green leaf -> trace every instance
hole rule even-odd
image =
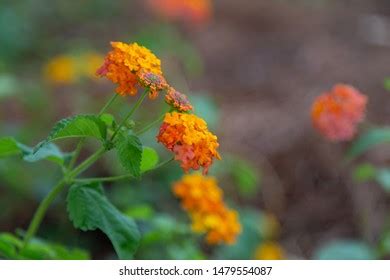
[[[349,150],[347,154],[348,159],[352,159],[359,156],[371,148],[377,145],[385,143],[390,143],[390,128],[386,127],[384,128],[375,128],[370,130],[366,133],[361,136],[354,142],[352,146]]]
[[[138,220],[148,220],[152,218],[154,214],[154,211],[152,207],[147,204],[140,204],[138,205],[133,206],[129,207],[125,212],[124,210],[125,215]]]
[[[28,245],[24,248],[22,248],[23,241],[17,237],[12,234],[8,233],[0,233],[0,257],[3,257],[7,259],[35,259],[46,260],[50,259],[57,260],[84,260],[90,258],[89,253],[81,249],[76,248],[72,249],[69,249],[61,245],[48,242],[37,238],[33,238]]]
[[[231,172],[234,180],[238,187],[240,194],[244,196],[249,196],[255,194],[258,188],[260,182],[260,178],[258,172],[254,166],[247,162],[242,160],[233,160],[231,167]]]
[[[381,169],[377,170],[375,178],[376,180],[386,192],[390,192],[390,170],[388,169]]]
[[[31,162],[35,162],[44,159],[54,162],[60,165],[64,164],[66,160],[70,158],[70,154],[68,153],[64,153],[60,150],[58,146],[53,143],[46,143],[48,144],[42,146],[40,149],[35,152],[31,148],[30,152],[26,153],[23,158],[26,161]]]
[[[130,172],[130,174],[139,179],[141,173],[142,148],[142,144],[137,136],[128,134],[129,135],[121,135],[118,137],[118,141],[116,145],[117,153],[120,161],[122,165],[126,170]]]
[[[34,162],[45,159],[56,163],[62,166],[66,160],[70,157],[70,154],[62,152],[56,145],[52,143],[48,143],[44,145],[36,152],[31,148],[23,144],[18,142],[14,138],[8,137],[0,138],[0,158],[5,156],[22,155],[23,159],[28,162]]]
[[[0,158],[3,157],[11,156],[21,154],[21,150],[19,146],[19,144],[14,138],[10,137],[2,137],[4,138],[0,138]]]
[[[105,140],[107,132],[106,124],[98,117],[94,115],[78,115],[63,119],[56,123],[52,129],[48,137],[34,148],[36,152],[48,143],[57,140],[69,138],[80,138],[91,137],[96,138],[100,140]]]
[[[353,178],[355,182],[359,183],[363,183],[371,180],[375,178],[376,174],[376,170],[374,165],[368,163],[364,163],[357,166],[353,172]]]
[[[337,241],[332,241],[326,244],[319,249],[314,255],[314,259],[323,260],[370,260],[375,259],[375,254],[373,250],[368,245],[363,242],[355,240],[335,240]]]
[[[106,113],[105,113],[101,115],[100,118],[105,124],[108,127],[113,127],[115,123],[115,119],[113,115]]]
[[[156,166],[159,161],[159,157],[156,151],[152,148],[144,146],[142,152],[142,156],[140,168],[141,173],[145,173],[144,172],[152,169]]]
[[[133,220],[123,214],[113,206],[103,194],[101,186],[98,184],[89,184],[87,185],[73,185],[70,189],[67,199],[67,207],[69,215],[75,227],[85,231],[99,229],[105,233],[111,241],[120,259],[131,259],[136,251],[140,239],[140,235],[137,226]]]
[[[388,91],[390,91],[390,78],[386,78],[384,81],[384,85],[383,83],[385,89]]]

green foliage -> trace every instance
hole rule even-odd
[[[137,220],[148,220],[152,218],[155,213],[152,207],[151,207],[147,204],[138,204],[140,205],[135,205],[128,208],[124,211],[125,215],[126,215]]]
[[[390,170],[388,169],[382,168],[384,169],[378,169],[376,173],[376,180],[380,185],[386,192],[390,192]]]
[[[140,235],[137,227],[134,221],[130,218],[123,214],[110,203],[103,193],[103,190],[100,184],[88,184],[86,185],[73,185],[70,189],[67,199],[67,207],[69,215],[75,227],[85,231],[99,229],[105,233],[111,241],[117,254],[120,259],[132,259],[135,252],[138,246]]]
[[[3,157],[16,155],[20,155],[25,161],[30,162],[36,162],[44,159],[50,161],[54,162],[62,166],[70,156],[70,154],[62,152],[56,145],[52,143],[48,143],[44,145],[38,150],[36,152],[31,148],[24,145],[18,142],[13,138],[9,137],[0,138],[0,158]]]
[[[105,140],[107,132],[106,124],[98,117],[94,115],[78,115],[63,119],[56,123],[52,129],[48,137],[34,148],[36,152],[50,142],[57,140],[69,138],[80,138],[91,137],[96,138],[100,140]]]
[[[159,157],[156,151],[152,148],[144,146],[142,152],[142,156],[140,168],[140,172],[143,173],[154,168],[157,164],[159,161]]]
[[[21,150],[19,144],[16,140],[11,137],[2,137],[4,138],[0,138],[0,158],[9,156],[21,154]]]
[[[242,160],[233,160],[231,166],[231,173],[241,195],[248,197],[256,193],[259,184],[261,179],[259,175],[257,170],[249,162]]]
[[[9,233],[0,233],[0,258],[11,259],[23,259],[46,260],[85,260],[90,258],[89,253],[79,248],[69,249],[61,245],[52,243],[36,238],[31,241],[27,246],[23,248],[23,242],[17,237]]]
[[[364,163],[357,166],[353,172],[353,178],[356,182],[361,183],[363,183],[371,180],[375,178],[376,172],[375,166],[372,166],[374,165],[368,163]]]
[[[106,113],[105,113],[101,115],[100,118],[105,124],[108,128],[109,127],[115,128],[116,123],[115,121],[115,117],[113,115]]]
[[[363,153],[377,145],[385,143],[390,143],[390,128],[386,127],[382,128],[377,128],[371,129],[369,130],[358,138],[353,144],[349,150],[347,154],[348,159],[352,159],[357,157],[363,154]]]
[[[141,163],[143,150],[142,145],[138,137],[134,135],[128,134],[126,135],[119,135],[118,140],[116,144],[116,148],[118,157],[123,167],[134,177],[139,178],[141,174]]]
[[[387,91],[390,91],[390,78],[386,78],[383,83],[384,87]]]
[[[315,253],[313,259],[326,260],[371,260],[376,258],[375,254],[373,249],[363,242],[354,240],[336,240],[328,243],[319,248]]]

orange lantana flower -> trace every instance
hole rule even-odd
[[[235,242],[238,235],[241,231],[241,226],[239,221],[238,214],[235,210],[230,209],[223,203],[223,192],[219,187],[215,178],[203,176],[199,174],[186,175],[179,181],[174,184],[173,189],[174,194],[180,199],[182,207],[188,212],[192,222],[192,231],[199,233],[206,233],[206,242],[213,245],[223,243],[231,244]]]
[[[203,166],[203,172],[206,174],[213,161],[214,158],[220,159],[220,155],[217,151],[219,144],[217,140],[217,137],[208,130],[206,122],[202,119],[192,114],[174,112],[172,113],[167,113],[161,126],[157,139],[160,142],[168,149],[175,153],[175,159],[181,162],[181,167],[187,172],[191,169],[197,170]]]
[[[110,80],[118,85],[116,92],[121,95],[133,95],[137,94],[138,76],[142,71],[152,73],[158,75],[162,75],[161,65],[161,61],[148,49],[135,43],[131,44],[128,44],[120,42],[111,42],[112,50],[107,55],[104,63],[97,71],[97,75],[106,77]]]
[[[361,122],[364,119],[367,101],[367,97],[359,92],[358,90],[351,86],[343,84],[338,84],[333,87],[332,91],[323,94],[316,99],[312,107],[311,116],[314,127],[323,135],[331,141],[344,141],[351,140],[356,133],[357,124]]]

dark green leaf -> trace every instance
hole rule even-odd
[[[113,206],[104,195],[99,184],[90,184],[88,185],[73,185],[70,189],[67,200],[67,208],[71,219],[75,227],[85,231],[99,229],[105,233],[111,241],[120,259],[131,259],[136,251],[139,242],[140,236],[139,232],[135,223],[132,219],[124,215]]]
[[[91,137],[103,140],[106,138],[107,129],[106,128],[106,124],[98,117],[94,115],[76,115],[59,121],[55,125],[51,131],[48,137],[35,148],[35,152],[36,152],[48,143],[57,140],[69,138],[80,138]]]
[[[153,149],[149,147],[145,147],[144,145],[142,152],[142,157],[140,169],[141,173],[153,169],[157,164],[159,160],[159,157],[156,151]]]
[[[390,128],[374,128],[376,129],[372,129],[365,133],[357,139],[349,150],[346,156],[350,159],[352,159],[359,156],[368,150],[372,148],[377,145],[385,143],[390,143]]]
[[[126,170],[130,172],[130,174],[137,178],[140,177],[141,173],[142,148],[142,145],[138,137],[134,135],[121,135],[118,139],[116,146],[118,156],[120,161],[122,165]]]

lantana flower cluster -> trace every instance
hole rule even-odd
[[[223,193],[217,184],[216,178],[208,177],[195,173],[196,174],[186,175],[179,181],[173,185],[173,192],[181,201],[182,207],[188,212],[192,222],[192,231],[199,233],[206,233],[206,239],[207,243],[214,245],[222,243],[231,244],[235,242],[237,236],[241,231],[241,226],[239,222],[238,213],[225,205],[223,201]]]
[[[191,169],[197,170],[203,167],[203,172],[205,175],[213,162],[214,158],[220,159],[220,155],[217,151],[219,144],[217,140],[217,137],[208,130],[207,123],[202,119],[193,114],[174,112],[166,114],[164,120],[157,137],[158,142],[161,142],[164,146],[175,154],[175,159],[181,162],[181,167],[187,172]]]
[[[330,92],[325,93],[317,98],[313,104],[311,113],[313,125],[322,135],[332,141],[346,141],[350,140],[355,136],[357,125],[364,119],[367,101],[367,97],[351,86],[343,84],[336,84]]]
[[[111,42],[112,50],[107,55],[103,64],[97,71],[97,75],[106,77],[110,80],[118,85],[116,92],[121,95],[135,95],[137,92],[137,86],[139,82],[139,78],[143,78],[146,74],[144,73],[151,73],[155,75],[162,75],[161,65],[161,61],[148,49],[135,43],[131,44],[128,44],[120,42]]]

